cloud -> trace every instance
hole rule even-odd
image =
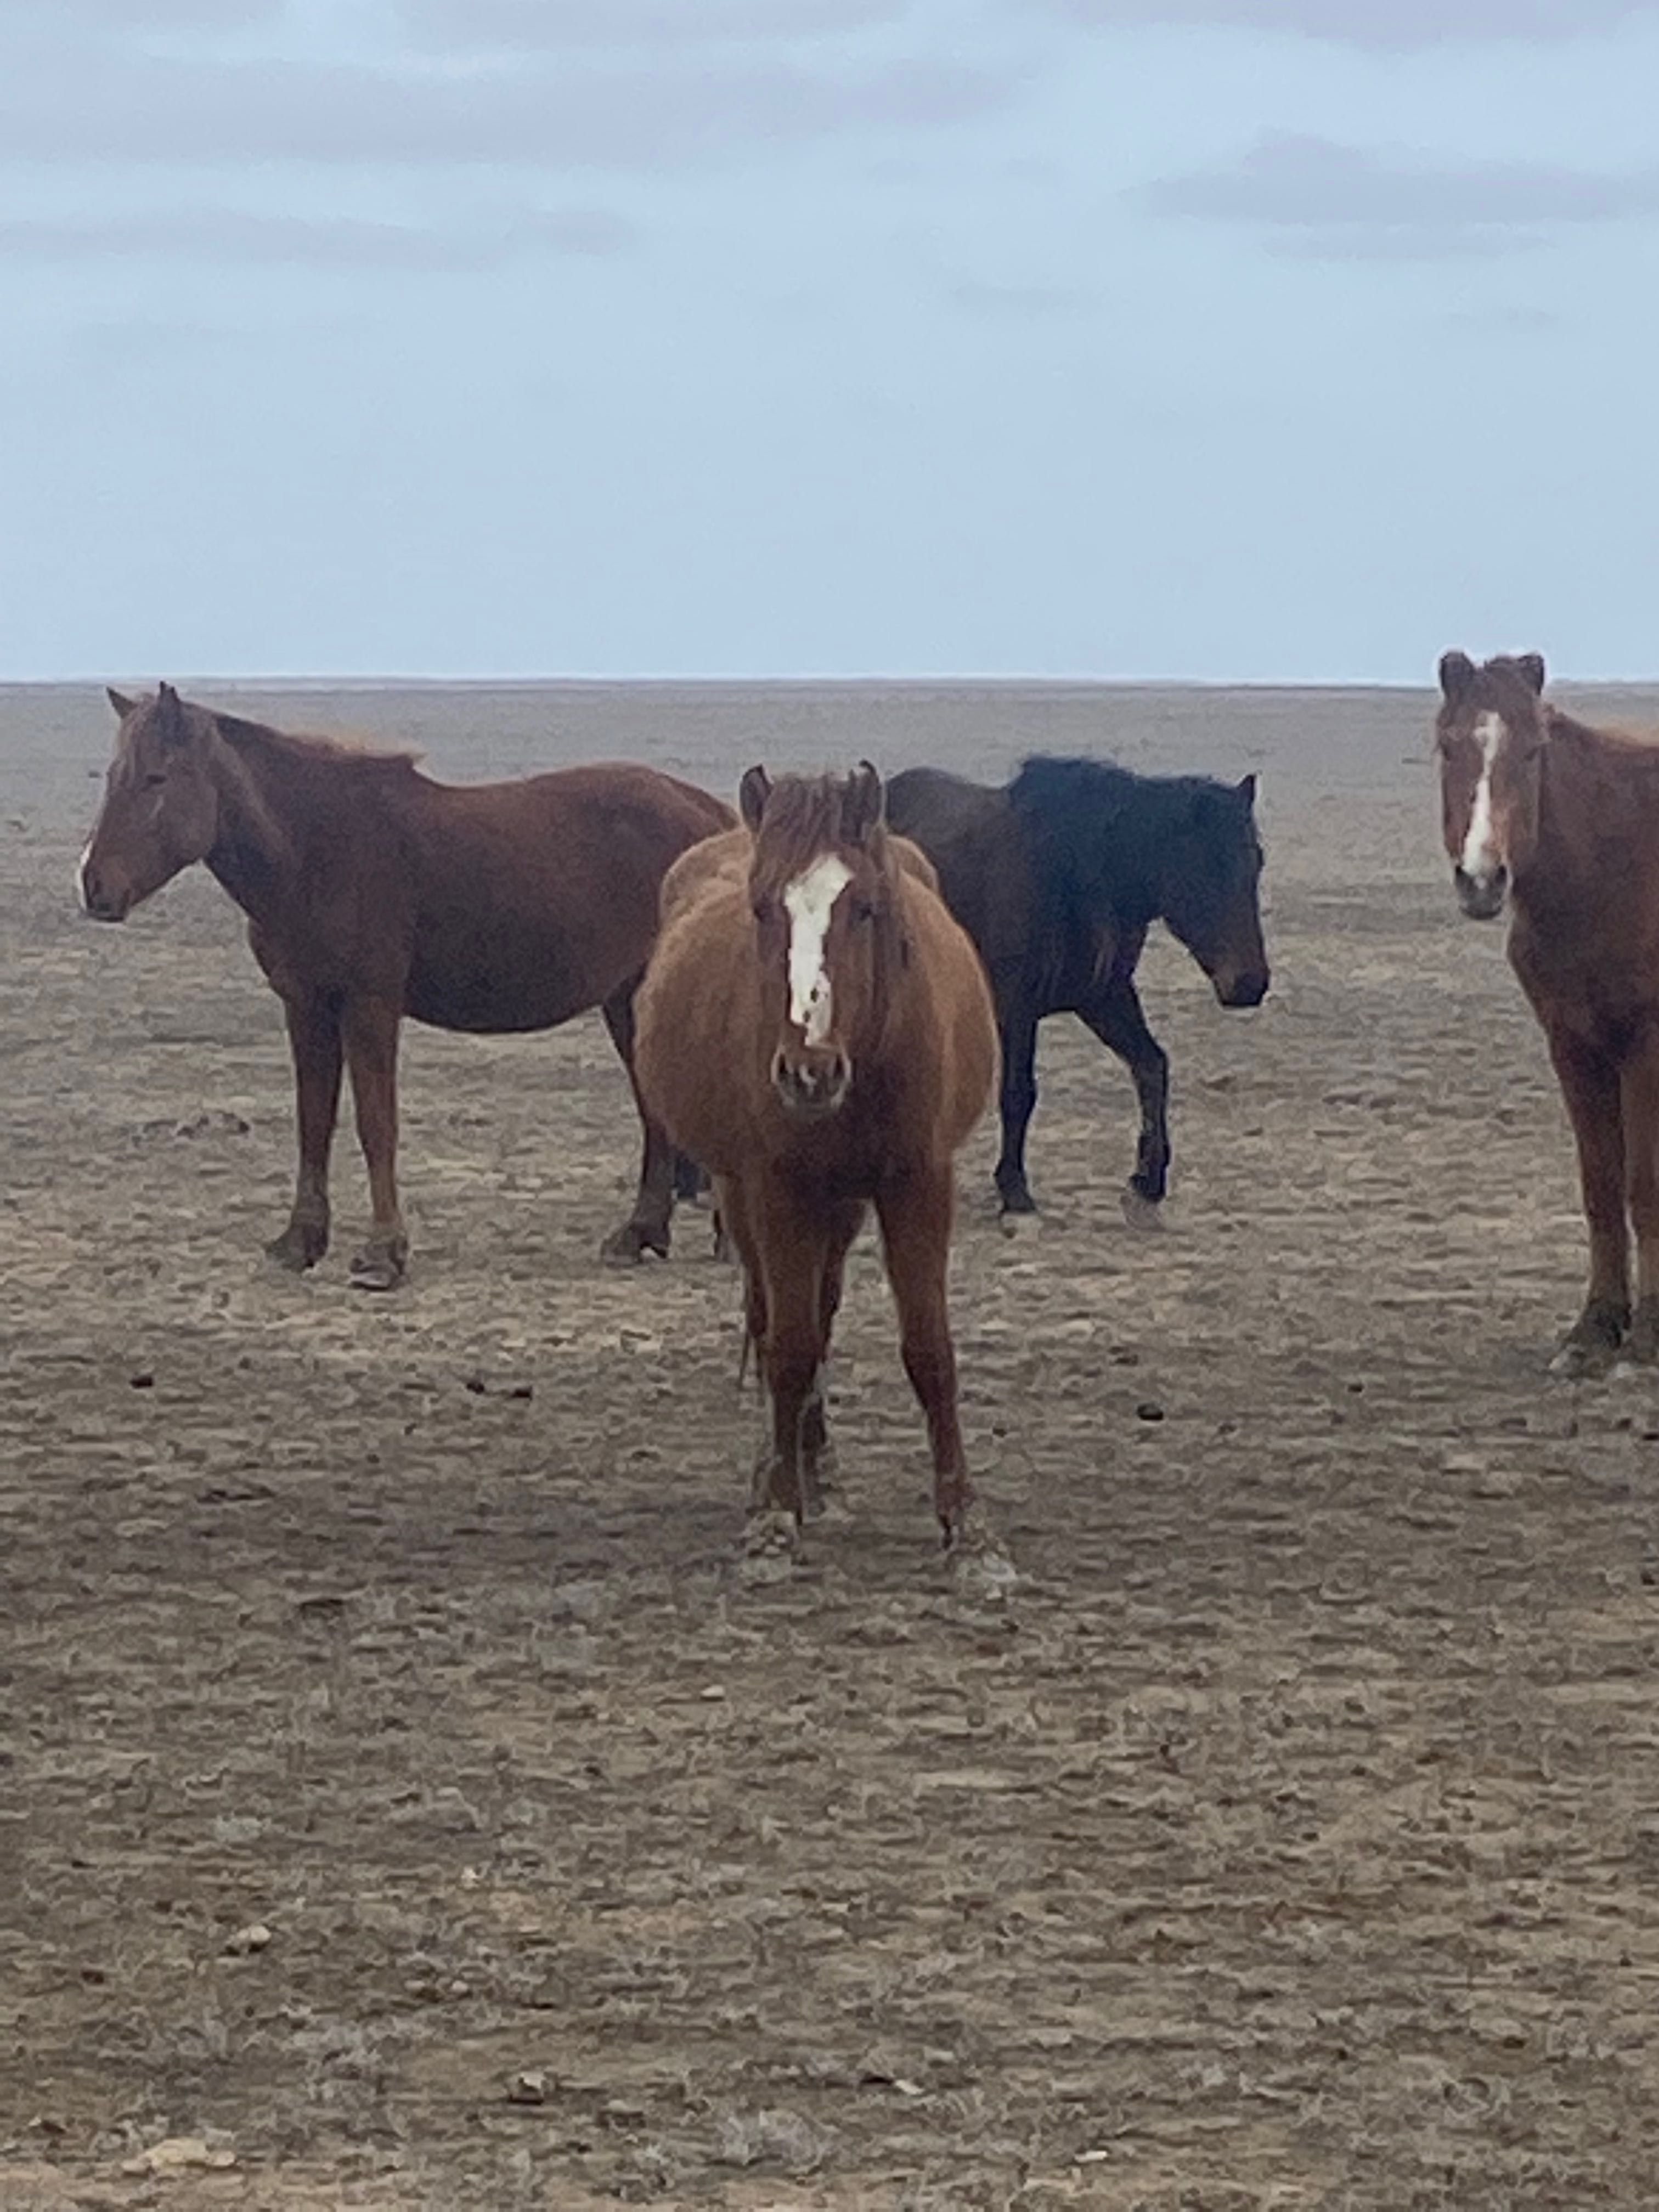
[[[652,171],[748,147],[798,144],[864,129],[943,127],[1003,108],[1018,89],[1011,73],[940,58],[813,68],[781,58],[708,69],[692,57],[668,57],[652,64],[410,70],[282,62],[189,62],[145,53],[111,61],[67,54],[27,70],[0,64],[0,147],[13,161],[182,164],[261,162],[576,165]]]
[[[463,273],[493,268],[510,258],[549,253],[603,258],[625,253],[639,241],[635,228],[621,217],[601,210],[530,210],[495,223],[448,229],[338,218],[317,220],[215,210],[189,210],[93,221],[0,221],[0,261],[24,259],[66,262],[145,256],[205,259],[245,266],[291,264],[308,267]]]
[[[404,0],[403,20],[415,33],[472,49],[505,46],[531,49],[590,46],[611,47],[635,43],[664,46],[705,45],[762,39],[811,39],[860,31],[898,21],[908,10],[908,0]]]
[[[1630,21],[1655,14],[1659,0],[1043,0],[1051,12],[1093,28],[1181,25],[1291,33],[1310,39],[1381,51],[1411,51],[1461,42],[1514,41],[1533,43],[1583,39],[1613,32]]]
[[[1599,174],[1542,163],[1496,161],[1449,165],[1417,162],[1309,137],[1276,135],[1264,137],[1242,158],[1140,186],[1128,196],[1140,209],[1153,215],[1247,226],[1265,232],[1280,251],[1319,258],[1433,258],[1500,253],[1540,243],[1559,228],[1646,216],[1659,210],[1659,168]]]

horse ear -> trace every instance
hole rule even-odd
[[[1236,787],[1237,793],[1247,811],[1253,808],[1257,793],[1257,777],[1254,771],[1243,777]]]
[[[1476,677],[1474,665],[1467,654],[1460,651],[1449,651],[1440,659],[1438,678],[1443,694],[1449,703],[1455,705],[1474,685]]]
[[[848,781],[842,801],[842,835],[849,844],[864,845],[884,819],[885,794],[880,772],[868,761],[861,761]]]
[[[106,687],[106,696],[112,709],[118,719],[125,720],[136,710],[138,702],[111,687]]]
[[[182,745],[188,741],[189,731],[182,702],[176,690],[167,682],[159,684],[155,709],[155,728],[165,744]]]
[[[1547,679],[1546,664],[1542,654],[1529,653],[1517,656],[1516,666],[1534,692],[1541,696]]]
[[[770,778],[764,766],[757,764],[747,770],[742,778],[739,788],[739,809],[743,822],[752,833],[757,832],[772,787]]]

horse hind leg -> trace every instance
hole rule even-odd
[[[635,978],[605,1003],[602,1011],[605,1024],[626,1071],[643,1133],[641,1174],[634,1206],[628,1218],[605,1238],[601,1247],[601,1258],[623,1266],[640,1261],[647,1253],[666,1259],[670,1247],[670,1218],[673,1200],[678,1155],[668,1137],[647,1109],[638,1085],[634,1060],[635,1019],[634,996],[638,979]]]
[[[1620,1350],[1624,1359],[1644,1365],[1659,1364],[1659,1032],[1643,1039],[1621,1072],[1620,1102],[1628,1207],[1636,1242],[1636,1301],[1629,1332]]]

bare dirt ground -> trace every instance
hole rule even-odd
[[[618,1276],[595,1256],[629,1190],[635,1137],[600,1024],[499,1043],[408,1033],[404,1172],[416,1251],[407,1291],[379,1303],[348,1291],[343,1263],[366,1205],[354,1147],[337,1155],[337,1251],[303,1282],[259,1257],[286,1205],[292,1133],[281,1024],[227,902],[199,870],[118,933],[82,921],[70,888],[112,725],[91,690],[0,692],[0,2206],[425,2207],[1188,2208],[1645,2206],[1659,2198],[1659,1818],[1651,1499],[1659,1483],[1659,1389],[1551,1382],[1545,1361],[1577,1297],[1582,1243],[1564,1117],[1495,933],[1458,920],[1437,849],[1425,699],[1402,694],[586,688],[235,695],[290,722],[416,739],[457,775],[630,753],[730,789],[747,761],[1005,765],[1031,746],[1113,751],[1132,765],[1262,772],[1275,989],[1259,1015],[1224,1015],[1176,947],[1154,946],[1146,996],[1175,1060],[1176,1178],[1164,1234],[1136,1233],[1119,1212],[1133,1140],[1127,1081],[1073,1025],[1050,1024],[1031,1156],[1042,1224],[1007,1239],[988,1206],[989,1131],[966,1156],[954,1299],[975,1469],[1020,1580],[1000,1605],[959,1589],[936,1552],[923,1448],[872,1252],[854,1266],[834,1383],[845,1502],[789,1579],[752,1588],[734,1570],[757,1408],[736,1396],[737,1287],[691,1215],[670,1265]]]

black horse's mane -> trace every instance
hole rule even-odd
[[[1109,912],[1127,921],[1145,921],[1155,912],[1169,845],[1176,835],[1212,817],[1218,831],[1237,816],[1237,800],[1224,783],[1200,775],[1142,775],[1107,759],[1036,755],[1025,758],[1008,788],[1009,804],[1024,823],[1038,864],[1036,878],[1055,923],[1092,922]]]

